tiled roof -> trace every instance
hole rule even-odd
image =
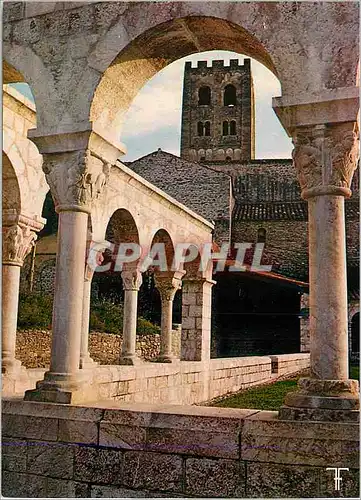
[[[247,203],[243,203],[239,201],[236,201],[233,213],[234,220],[307,220],[307,203],[302,201],[298,202],[289,202]]]
[[[233,212],[233,219],[236,220],[291,220],[302,220],[307,221],[308,215],[307,202],[303,201],[293,202],[265,202],[249,203],[236,200]],[[345,210],[347,220],[355,219],[359,219],[359,205],[358,201],[351,200],[345,202]]]

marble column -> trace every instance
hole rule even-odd
[[[98,364],[91,357],[89,351],[89,331],[90,313],[91,291],[92,280],[94,272],[87,264],[85,268],[83,295],[82,321],[81,328],[81,335],[80,354],[79,367],[82,369],[93,368]]]
[[[19,293],[20,279],[20,272],[25,258],[31,250],[37,237],[34,231],[24,220],[20,221],[18,216],[14,215],[13,220],[7,220],[6,214],[4,214],[3,240],[2,255],[2,371],[3,375],[16,376],[21,367],[20,361],[15,358]],[[44,224],[40,224],[37,228],[37,230],[42,228]],[[7,226],[5,224],[11,222],[14,224]]]
[[[84,136],[75,134],[72,143],[69,138],[55,137],[59,141],[49,146],[50,139],[40,144],[45,150],[43,168],[52,192],[59,218],[55,286],[53,313],[53,324],[50,369],[44,376],[44,380],[37,382],[36,389],[25,392],[25,400],[44,401],[62,403],[80,403],[92,398],[91,384],[79,366],[82,325],[84,285],[84,266],[86,255],[86,249],[88,218],[93,202],[101,195],[109,174],[110,166],[88,149],[80,147],[89,137],[89,133]],[[67,139],[67,152],[57,152],[64,147]],[[78,149],[74,148],[78,140]]]
[[[299,391],[286,396],[285,404],[280,413],[281,418],[307,418],[329,420],[337,419],[342,420],[355,419],[357,412],[351,413],[358,408],[358,381],[348,379],[348,347],[346,257],[344,199],[351,195],[350,187],[352,176],[357,164],[358,152],[357,127],[354,122],[330,126],[320,125],[310,128],[300,128],[295,131],[293,158],[302,190],[302,197],[308,201],[309,223],[310,343],[311,377],[299,380]]]
[[[181,345],[181,360],[186,361],[202,361],[210,359],[211,329],[211,311],[212,287],[216,282],[208,278],[202,277],[187,277],[187,275],[183,278],[182,293],[182,322]]]
[[[171,363],[175,358],[172,351],[172,346],[173,304],[175,295],[182,285],[182,276],[186,273],[183,271],[176,272],[171,272],[155,273],[155,284],[160,294],[161,300],[161,328],[160,351],[160,356],[156,359],[160,362],[164,362]]]
[[[137,269],[128,269],[121,272],[123,284],[124,296],[123,323],[123,338],[120,361],[120,364],[127,365],[132,365],[139,364],[141,361],[136,354],[137,313],[138,292],[142,282],[142,273]]]

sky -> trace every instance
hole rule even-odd
[[[192,55],[178,60],[168,66],[155,75],[139,92],[128,111],[119,134],[120,141],[126,145],[127,154],[120,159],[124,161],[132,161],[154,151],[159,148],[172,154],[179,155],[180,147],[181,116],[184,61],[192,61],[222,59],[227,62],[231,59],[238,59],[243,63],[244,57],[236,53],[225,51],[211,51]],[[272,72],[252,58],[251,67],[254,82],[256,122],[255,128],[256,138],[256,158],[291,158],[292,144],[272,108],[272,97],[281,96],[280,83]],[[27,96],[32,97],[27,84],[15,84],[16,88]]]

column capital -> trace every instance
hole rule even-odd
[[[122,279],[123,283],[123,289],[126,291],[131,290],[135,291],[139,291],[139,289],[142,283],[142,273],[137,269],[128,269],[122,271],[121,274]]]
[[[317,125],[310,127],[298,127],[294,129],[293,136],[294,149],[292,153],[293,161],[302,191],[301,195],[303,199],[324,195],[335,195],[347,197],[351,196],[350,187],[354,171],[357,167],[359,152],[358,127],[356,122],[348,122],[330,125]]]
[[[176,272],[169,271],[171,272],[156,273],[154,274],[155,284],[160,294],[162,301],[173,301],[176,293],[182,286],[182,278],[186,271],[174,271]]]
[[[9,265],[22,266],[26,257],[30,252],[35,243],[37,236],[36,232],[40,230],[44,225],[43,223],[21,214],[12,217],[8,214],[4,214],[3,229],[2,254],[2,264]]]
[[[52,193],[57,212],[64,211],[79,211],[90,213],[93,203],[102,196],[110,174],[111,167],[123,152],[121,145],[111,143],[94,130],[86,130],[74,132],[68,132],[64,131],[57,134],[44,134],[36,129],[29,131],[29,137],[37,146],[43,157],[43,170]]]

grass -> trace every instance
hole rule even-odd
[[[278,411],[283,403],[287,393],[296,389],[298,380],[300,376],[299,376],[284,380],[278,381],[273,383],[243,390],[233,395],[211,403],[211,406],[234,408],[246,408],[264,410]],[[357,379],[359,380],[359,366],[350,366],[350,378]]]

